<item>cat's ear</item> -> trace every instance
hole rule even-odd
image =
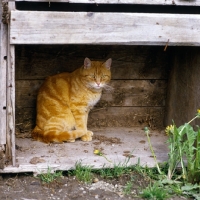
[[[86,57],[84,61],[84,69],[89,69],[91,66],[91,60],[90,59]]]
[[[104,64],[107,69],[110,70],[112,62],[112,58],[109,58]]]

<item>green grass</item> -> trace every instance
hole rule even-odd
[[[167,191],[162,187],[157,183],[159,182],[155,182],[152,186],[151,182],[147,187],[148,188],[143,189],[141,195],[141,197],[145,199],[160,200],[164,200],[168,198],[169,197]]]
[[[69,174],[75,176],[78,180],[83,182],[86,183],[91,183],[93,178],[92,167],[93,166],[89,166],[87,165],[83,166],[81,163],[81,161],[77,162],[76,161],[75,168],[75,169],[70,171]]]
[[[130,195],[132,191],[133,183],[132,181],[128,181],[124,187],[123,192],[125,195]]]
[[[113,178],[117,178],[123,175],[124,174],[128,174],[131,170],[131,169],[125,166],[123,166],[120,164],[116,165],[115,164],[113,168],[104,168],[97,170],[96,169],[96,173],[97,173],[103,178],[107,178],[111,179]]]
[[[62,177],[62,171],[60,171],[52,172],[52,170],[49,166],[47,172],[48,173],[42,173],[37,176],[42,182],[46,183],[50,183],[54,181],[58,178]]]
[[[108,178],[112,179],[113,178],[117,178],[125,174],[130,174],[131,170],[132,171],[131,167],[128,166],[128,163],[130,159],[130,157],[128,157],[128,159],[127,157],[123,163],[114,164],[113,168],[107,168],[103,167],[102,169],[95,170],[95,173],[99,174],[102,178]]]

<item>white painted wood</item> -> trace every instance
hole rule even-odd
[[[99,4],[139,4],[156,5],[184,5],[195,6],[199,6],[200,4],[200,0],[193,0],[195,1],[189,0],[15,0],[18,1],[25,1],[48,2],[60,2],[77,3],[82,3]]]
[[[8,26],[8,44],[7,53],[8,57],[7,68],[7,132],[7,146],[6,144],[7,149],[7,153],[10,157],[12,161],[12,165],[15,166],[15,162],[16,158],[15,157],[15,49],[14,45],[10,45],[10,42],[9,38],[10,34],[10,26]],[[15,9],[15,3],[13,2],[9,2],[9,8],[10,10]]]
[[[152,167],[156,165],[153,159],[145,133],[141,128],[120,127],[116,128],[98,128],[92,129],[95,135],[102,136],[108,138],[104,141],[94,140],[90,142],[85,142],[78,140],[74,143],[53,144],[49,145],[26,138],[16,138],[16,145],[19,147],[16,151],[16,167],[9,166],[4,168],[4,170],[0,170],[0,173],[32,172],[39,173],[47,171],[49,166],[53,170],[68,170],[75,167],[76,162],[81,161],[83,165],[93,166],[94,168],[111,167],[115,164],[124,163],[127,158],[125,156],[126,152],[130,152],[132,156],[129,161],[128,165],[132,165],[137,164],[139,158],[140,160],[140,165]],[[154,131],[150,131],[151,135],[151,140],[158,162],[163,163],[161,162],[167,161],[168,156],[167,153],[168,152],[166,143],[167,137],[163,131],[152,130]],[[105,158],[94,154],[94,149],[103,149],[103,152],[111,162],[108,162]],[[122,143],[115,143],[109,142],[111,138],[117,139]]]
[[[2,23],[2,19],[0,18],[0,145],[6,144],[6,67],[7,61],[6,63],[7,49],[7,25],[6,25]],[[0,2],[0,15],[1,16],[2,16],[2,5]]]
[[[11,27],[10,25],[11,36],[10,40],[11,44],[108,44],[142,45],[166,45],[167,42],[168,45],[199,46],[200,42],[199,32],[200,28],[200,15],[161,14],[135,13],[102,13],[72,12],[48,12],[26,11],[12,11],[11,14]]]

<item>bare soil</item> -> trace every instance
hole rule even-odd
[[[139,196],[141,189],[147,186],[149,182],[149,180],[139,174],[135,173],[128,175],[124,175],[116,179],[103,179],[97,176],[99,175],[94,176],[94,181],[90,184],[86,184],[79,181],[73,176],[69,176],[66,174],[62,177],[56,180],[49,184],[43,182],[37,177],[35,177],[31,174],[0,174],[0,200],[38,200],[54,199],[57,200],[93,200],[97,199],[104,200],[122,200],[131,199],[142,200]],[[131,178],[133,184],[131,190],[132,191],[129,195],[125,195],[123,191],[125,186]],[[170,199],[176,200],[187,199],[182,197],[170,197]]]

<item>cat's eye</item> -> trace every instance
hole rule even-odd
[[[90,75],[91,78],[95,78],[97,76],[94,75]]]

